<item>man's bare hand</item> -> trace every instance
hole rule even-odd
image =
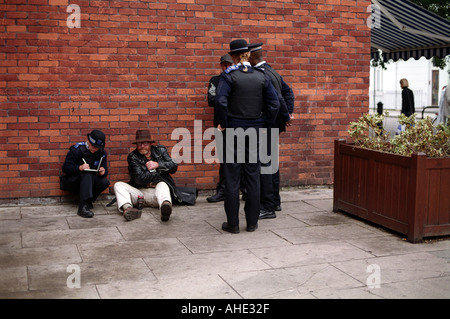
[[[157,169],[159,167],[159,163],[154,161],[148,161],[147,163],[146,161],[146,166],[149,171],[151,171]]]

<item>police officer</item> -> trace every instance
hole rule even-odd
[[[207,202],[218,202],[224,200],[224,191],[225,187],[223,169],[223,163],[220,163],[219,170],[219,181],[216,188],[216,194],[207,198]],[[221,75],[216,75],[211,78],[208,85],[208,96],[207,94],[208,102],[209,107],[215,107],[215,102],[216,92],[219,82]],[[233,64],[233,60],[232,60],[230,55],[227,54],[220,57],[220,66],[223,72],[224,71]],[[218,127],[218,121],[216,112],[214,112],[214,127]]]
[[[93,203],[97,198],[110,184],[107,178],[108,171],[107,166],[107,154],[104,150],[105,142],[105,134],[99,130],[94,130],[87,135],[87,142],[81,142],[71,146],[61,170],[66,174],[62,178],[61,185],[61,189],[74,194],[79,194],[79,206],[77,214],[82,217],[87,218],[91,218],[94,214],[91,210],[93,207]]]
[[[278,113],[277,120],[274,125],[267,125],[267,131],[268,151],[272,150],[272,145],[270,144],[272,140],[272,129],[278,129],[278,133],[286,131],[286,127],[292,124],[295,95],[292,90],[278,73],[263,59],[262,48],[263,43],[256,43],[249,45],[251,53],[249,61],[256,68],[264,70],[266,74],[270,77],[272,83],[279,94],[280,102],[280,112]],[[279,168],[274,174],[261,174],[261,203],[259,219],[277,218],[275,211],[281,211],[281,200],[279,192],[280,188],[280,179]],[[261,165],[269,166],[269,162]]]
[[[225,185],[223,169],[223,163],[220,163],[219,170],[219,181],[216,188],[216,194],[206,198],[208,202],[216,202],[223,201],[225,197]],[[209,106],[215,108],[215,103],[216,91],[218,86],[221,75],[219,74],[211,78],[208,85],[208,93],[207,97]],[[229,54],[226,54],[220,57],[220,66],[223,73],[228,67],[232,66],[234,62]],[[246,197],[245,179],[243,176],[243,172],[241,172],[241,177],[240,188],[242,193],[242,197],[245,201]],[[214,112],[214,127],[218,127],[218,121],[216,112]]]
[[[247,199],[244,208],[247,225],[247,231],[256,231],[260,204],[260,163],[257,149],[251,149],[258,144],[259,129],[275,120],[280,106],[277,94],[268,76],[261,70],[253,68],[248,61],[250,54],[247,42],[243,39],[238,39],[230,42],[230,54],[235,64],[222,73],[216,94],[215,107],[218,117],[218,130],[223,131],[226,127],[225,141],[226,151],[222,159],[224,163],[225,187],[225,199],[224,206],[228,221],[222,224],[222,230],[232,233],[239,233],[239,196],[240,172],[242,167],[246,181]],[[245,159],[241,162],[238,152],[244,152]],[[256,136],[255,142],[245,136]],[[240,131],[244,134],[234,134]]]

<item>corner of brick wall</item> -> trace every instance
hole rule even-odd
[[[332,185],[334,139],[347,136],[348,123],[368,111],[368,99],[370,48],[370,31],[366,25],[368,1],[322,0],[298,1],[228,1],[200,0],[144,1],[73,1],[80,7],[80,28],[69,28],[67,19],[74,11],[67,12],[71,0],[0,0],[0,198],[46,197],[65,195],[59,188],[60,167],[70,146],[86,139],[86,134],[95,128],[106,132],[112,185],[117,181],[128,179],[126,160],[136,129],[148,128],[158,141],[171,149],[180,141],[171,139],[175,128],[187,128],[194,136],[194,121],[201,120],[203,132],[212,125],[213,110],[206,103],[207,84],[210,77],[219,73],[218,58],[227,52],[229,40],[240,38],[263,42],[267,61],[281,74],[296,94],[295,124],[281,135],[280,159],[282,186]],[[174,177],[177,184],[197,187],[204,190],[215,188],[218,178],[218,164],[196,163],[182,163]],[[191,145],[194,160],[194,143],[206,146],[212,141],[193,141]]]

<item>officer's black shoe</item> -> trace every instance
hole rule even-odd
[[[254,224],[256,225],[247,225],[247,232],[251,232],[255,231],[258,227],[258,224]]]
[[[85,218],[92,218],[94,215],[94,213],[89,209],[87,205],[83,205],[79,207],[77,214],[82,217]]]
[[[281,211],[282,210],[281,205],[276,205],[275,207],[275,211]]]
[[[240,232],[239,227],[238,225],[232,226],[233,225],[228,225],[227,221],[226,223],[225,221],[222,225],[222,230],[227,231],[227,232],[236,234]]]
[[[210,202],[216,202],[223,201],[225,199],[224,192],[223,190],[219,190],[216,194],[207,198],[207,201]]]
[[[276,218],[276,213],[274,211],[270,211],[260,210],[259,219],[271,219]]]

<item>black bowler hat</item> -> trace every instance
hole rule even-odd
[[[91,144],[99,148],[103,148],[105,145],[105,135],[102,131],[98,130],[93,130],[92,132],[87,134],[88,139]]]
[[[235,54],[239,53],[248,52],[249,50],[247,43],[247,41],[243,39],[237,39],[239,40],[234,40],[230,42],[230,50],[229,54]]]
[[[248,47],[249,48],[251,52],[255,52],[263,49],[262,48],[263,43],[259,42],[261,43],[249,44]]]

